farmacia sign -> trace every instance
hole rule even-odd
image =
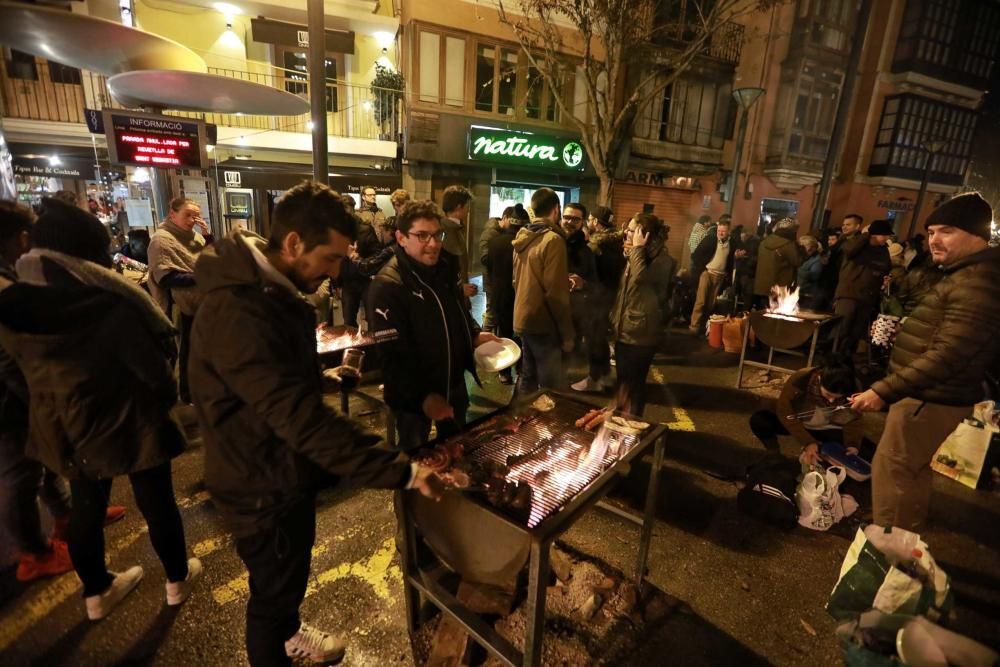
[[[469,131],[468,148],[468,156],[470,160],[516,164],[579,171],[584,170],[584,149],[578,141],[546,135],[476,126],[471,126]]]

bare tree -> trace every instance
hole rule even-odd
[[[635,120],[641,111],[689,68],[696,57],[709,51],[713,40],[729,29],[734,21],[787,0],[495,0],[501,22],[510,26],[528,61],[548,87],[564,118],[571,119],[581,134],[582,143],[600,180],[599,204],[611,203],[615,173],[624,157]],[[574,109],[564,94],[566,76],[576,76],[575,66],[579,65],[586,96],[586,111]]]

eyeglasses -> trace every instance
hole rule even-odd
[[[563,221],[570,222],[583,221],[583,217],[580,216],[564,215],[562,217]]]
[[[441,231],[434,233],[421,231],[419,232],[414,232],[408,233],[405,235],[415,237],[420,244],[425,245],[429,243],[432,238],[439,242],[443,242],[445,235],[445,231]]]

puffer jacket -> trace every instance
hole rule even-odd
[[[136,305],[112,291],[82,283],[55,264],[43,261],[47,285],[16,283],[0,292],[0,344],[16,360],[29,390],[29,434],[25,454],[67,478],[107,479],[161,465],[184,451],[184,438],[169,413],[178,398],[172,368],[176,348],[173,339],[162,338],[148,327]]]
[[[773,233],[765,238],[759,245],[757,267],[755,276],[753,294],[760,296],[769,294],[772,287],[778,285],[788,287],[794,282],[801,259],[794,238],[794,229],[788,237],[779,232]]]
[[[563,235],[543,220],[537,220],[519,231],[513,242],[514,254],[514,280],[515,290],[514,323],[515,332],[519,334],[540,335],[554,334],[563,342],[576,340],[571,315],[567,247]]]
[[[658,344],[663,334],[670,311],[670,304],[673,280],[677,270],[677,263],[667,252],[665,248],[651,260],[647,258],[644,247],[633,247],[629,253],[627,264],[611,314],[611,322],[616,340],[631,345],[646,346]]]
[[[373,447],[380,439],[324,403],[313,310],[289,282],[262,255],[266,240],[247,234],[219,241],[199,256],[195,276],[206,297],[192,327],[189,369],[190,383],[205,444],[205,483],[228,528],[239,538],[272,526],[282,510],[339,478],[359,487],[400,488],[410,479],[409,465],[394,454]]]
[[[892,267],[888,250],[885,246],[871,246],[869,234],[861,234],[848,240],[842,245],[843,261],[838,280],[835,299],[850,299],[873,305],[879,302],[884,277],[889,274]]]
[[[450,278],[454,274],[457,258],[443,250],[437,266],[427,268],[410,259],[402,247],[397,246],[394,255],[373,280],[367,296],[367,320],[373,333],[394,331],[398,338],[382,344],[385,403],[393,409],[423,415],[423,401],[433,392],[450,399],[452,390],[465,391],[465,372],[469,371],[478,383],[473,355],[474,339],[481,331],[466,306],[466,300],[459,288]]]
[[[948,405],[972,405],[983,398],[982,384],[986,372],[997,360],[1000,349],[1000,254],[1000,248],[987,248],[944,268],[945,276],[925,297],[902,323],[890,360],[888,376],[872,385],[872,389],[888,404],[907,398]]]

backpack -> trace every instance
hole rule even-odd
[[[748,467],[744,485],[737,495],[737,504],[741,511],[762,521],[781,528],[790,529],[798,524],[799,510],[795,500],[797,478],[800,472],[800,464],[796,461],[777,455],[771,455]]]

